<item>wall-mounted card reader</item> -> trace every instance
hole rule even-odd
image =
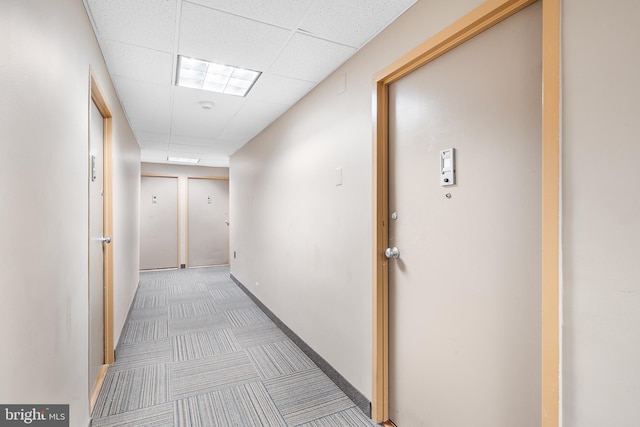
[[[440,185],[444,186],[455,185],[455,151],[454,147],[449,149],[441,150],[440,153]]]
[[[92,182],[96,181],[97,177],[96,170],[96,157],[95,155],[91,155],[91,180]]]

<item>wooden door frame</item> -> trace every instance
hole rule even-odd
[[[89,143],[87,148],[90,149],[90,133],[91,127],[90,116],[91,102],[95,103],[103,119],[103,232],[103,236],[112,236],[111,243],[104,245],[103,260],[103,314],[104,364],[99,373],[96,383],[90,392],[90,409],[92,410],[97,398],[103,380],[106,373],[106,365],[114,363],[113,312],[113,246],[112,183],[112,114],[102,91],[92,70],[90,70],[90,96],[88,106]],[[87,265],[90,273],[90,259]],[[89,245],[92,243],[89,234]]]
[[[176,198],[177,196],[176,204],[177,202],[177,265],[176,269],[180,269],[181,259],[180,260],[181,250],[181,229],[180,200],[180,179],[178,175],[155,174],[149,173],[141,173],[141,177],[164,178],[176,178],[177,193]]]
[[[542,226],[542,299],[541,314],[542,339],[541,345],[542,367],[542,427],[555,427],[559,426],[560,330],[560,262],[560,99],[560,0],[488,0],[481,5],[379,72],[374,76],[373,101],[373,252],[372,297],[373,327],[372,342],[373,346],[372,363],[373,370],[372,389],[372,419],[378,423],[389,419],[388,362],[389,324],[388,263],[383,251],[388,245],[388,215],[389,187],[388,183],[389,121],[389,88],[391,84],[528,6],[538,1],[542,2]]]
[[[187,176],[186,187],[187,196],[185,206],[186,226],[185,234],[186,232],[185,241],[185,264],[188,269],[189,267],[189,180],[192,179],[222,180],[230,181],[228,176]],[[230,236],[228,236],[229,247],[228,248],[228,262],[230,263],[231,256],[230,249]],[[228,231],[229,234],[229,228]]]

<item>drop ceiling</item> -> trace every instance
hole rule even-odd
[[[167,164],[167,157],[199,158],[201,166],[227,166],[230,155],[252,139],[305,95],[413,4],[415,0],[84,0],[118,96],[141,149],[141,161]],[[246,98],[175,86],[178,55],[259,71],[261,75]],[[202,109],[202,102],[214,103],[210,109]]]

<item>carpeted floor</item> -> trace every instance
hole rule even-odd
[[[109,367],[93,413],[92,427],[113,426],[157,427],[172,426],[230,427],[235,426],[375,426],[355,405],[254,303],[230,278],[228,266],[199,269],[143,272],[128,322],[125,324],[116,354],[116,363]]]

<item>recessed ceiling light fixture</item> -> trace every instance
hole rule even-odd
[[[261,74],[261,72],[234,67],[191,58],[179,55],[178,58],[178,67],[176,80],[176,84],[183,87],[199,89],[245,97]]]
[[[179,157],[168,156],[166,160],[170,162],[185,163],[196,164],[201,160],[198,158],[193,158]]]

